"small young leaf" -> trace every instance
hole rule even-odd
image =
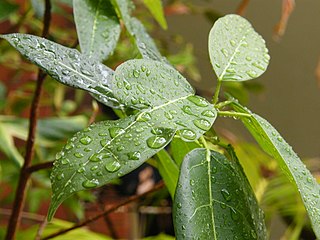
[[[166,19],[165,19],[162,5],[162,1],[160,0],[143,0],[144,3],[149,10],[157,21],[161,26],[163,29],[167,29],[167,24]]]
[[[253,117],[247,118],[242,118],[241,120],[262,148],[266,152],[276,159],[280,167],[290,180],[296,184],[311,221],[315,233],[318,238],[320,238],[320,189],[319,185],[310,172],[292,149],[290,145],[285,141],[274,127],[264,119],[256,114],[252,113],[235,101],[232,106],[237,111],[250,114]]]
[[[196,148],[200,148],[202,146],[195,142],[187,142],[183,141],[180,137],[176,136],[175,136],[170,144],[171,150],[172,155],[174,160],[179,167],[182,164],[183,160],[187,153]]]
[[[259,207],[249,183],[248,182],[238,161],[234,155],[231,160],[217,152],[206,149],[195,149],[187,154],[182,164],[178,184],[174,201],[173,214],[175,229],[177,239],[266,239],[266,230],[262,211]]]
[[[158,161],[158,169],[165,183],[172,198],[173,199],[178,180],[179,171],[178,167],[169,154],[164,150],[162,150],[157,153],[156,157]]]
[[[266,47],[264,39],[257,33],[255,31],[250,23],[245,19],[237,15],[227,15],[216,21],[209,34],[209,53],[211,62],[214,70],[217,76],[220,81],[243,81],[253,79],[258,77],[263,73],[264,73],[269,63],[270,56],[268,54],[268,50]]]
[[[0,38],[4,38],[24,56],[33,63],[37,65],[45,71],[52,77],[63,84],[88,91],[99,101],[109,106],[114,107],[119,106],[118,100],[114,97],[110,88],[110,81],[112,81],[113,71],[104,65],[93,59],[88,59],[88,57],[80,53],[75,49],[68,48],[43,38],[26,34],[14,33],[16,34],[0,35]]]
[[[109,182],[114,179],[124,175],[138,167],[145,161],[166,146],[171,140],[175,132],[175,129],[165,128],[161,127],[160,121],[147,119],[145,114],[142,113],[136,116],[132,116],[115,121],[106,121],[95,124],[80,132],[70,139],[61,152],[57,154],[53,169],[50,177],[52,184],[53,195],[47,219],[51,219],[58,206],[67,198],[76,192],[82,190],[99,187]]]
[[[73,0],[73,6],[74,16],[80,45],[81,49],[81,52],[89,57],[93,57],[100,61],[107,59],[108,57],[113,51],[116,46],[118,40],[120,35],[120,24],[116,14],[110,1],[96,0]]]

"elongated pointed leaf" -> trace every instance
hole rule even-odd
[[[165,19],[162,5],[162,1],[160,0],[143,0],[143,2],[152,14],[153,16],[161,26],[163,29],[167,29],[167,24],[166,19]]]
[[[95,58],[99,61],[105,60],[112,53],[115,48],[120,35],[120,24],[116,14],[110,1],[98,0],[73,0],[73,6],[74,16],[80,45],[81,49],[81,52],[91,58],[91,57]]]
[[[268,65],[270,57],[263,38],[257,33],[255,31],[249,22],[245,19],[237,15],[228,15],[221,18],[216,21],[209,34],[209,53],[211,62],[214,70],[217,76],[220,81],[243,81],[253,79],[258,77],[263,73],[264,73]]]
[[[168,61],[162,56],[153,40],[147,32],[145,28],[141,22],[136,18],[131,16],[132,4],[131,0],[114,0],[113,3],[118,10],[123,21],[127,29],[130,34],[135,40],[137,46],[143,58],[165,62]]]
[[[193,149],[185,158],[182,164],[174,202],[173,215],[175,230],[177,239],[266,239],[266,229],[264,223],[263,214],[259,207],[252,190],[246,178],[240,165],[235,157],[229,160],[224,156],[217,152],[204,149]]]
[[[148,115],[153,119],[157,119],[161,120],[161,126],[168,128],[173,128],[179,131],[180,136],[186,141],[193,141],[197,139],[204,133],[209,130],[217,115],[216,111],[213,105],[201,97],[194,95],[194,91],[184,77],[177,71],[167,64],[155,61],[141,59],[139,60],[131,60],[124,63],[117,68],[115,72],[112,88],[116,97],[121,100],[122,104],[129,107],[139,109],[144,109],[144,117]]]
[[[138,167],[145,161],[159,151],[171,141],[175,130],[154,126],[161,124],[157,121],[153,122],[147,122],[141,115],[133,116],[115,121],[105,121],[91,126],[81,132],[78,132],[57,155],[51,175],[52,188],[53,192],[52,199],[47,219],[51,219],[56,209],[64,200],[77,191],[98,187],[103,185],[114,179],[122,176]]]
[[[175,192],[175,191],[177,184],[178,181],[179,171],[178,167],[169,154],[165,150],[161,150],[161,151],[157,153],[156,157],[158,161],[158,169],[163,179],[172,198],[173,200]]]
[[[0,37],[5,39],[24,56],[33,63],[37,65],[50,75],[52,77],[63,84],[88,91],[99,101],[109,106],[115,107],[119,106],[118,100],[115,99],[110,88],[110,81],[112,81],[113,71],[104,65],[93,59],[88,59],[88,57],[80,53],[75,49],[68,48],[43,38],[26,34],[17,34],[0,35]]]
[[[248,118],[242,118],[242,121],[262,148],[269,154],[277,160],[279,165],[283,171],[292,182],[294,182],[297,187],[307,211],[317,238],[320,238],[320,189],[319,185],[312,175],[293,150],[289,144],[285,141],[274,127],[264,119],[256,114],[252,113],[247,109],[243,107],[238,103],[234,101],[233,108],[240,112],[251,114],[252,117]]]

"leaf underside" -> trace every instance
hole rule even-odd
[[[115,48],[119,38],[121,29],[119,21],[110,1],[96,0],[73,0],[73,6],[74,16],[77,32],[82,53],[91,58],[92,57],[100,61],[106,60],[111,53],[112,53]]]
[[[68,48],[43,38],[31,35],[15,33],[17,34],[0,35],[0,37],[5,39],[24,56],[33,63],[37,65],[53,78],[62,83],[69,86],[82,89],[87,91],[90,93],[99,101],[110,107],[119,107],[118,101],[114,96],[110,88],[113,75],[113,70],[112,70],[94,59],[89,59],[87,56],[80,53],[75,49]]]
[[[310,219],[317,238],[320,238],[320,188],[318,183],[288,143],[284,140],[276,129],[264,119],[256,114],[252,113],[235,101],[232,106],[237,111],[250,114],[253,117],[247,118],[242,118],[242,121],[246,127],[251,133],[256,140],[263,149],[265,151],[277,160],[282,170],[292,182],[294,182],[297,187]]]
[[[192,88],[183,77],[170,66],[155,61],[145,60],[131,60],[120,65],[115,72],[112,88],[117,99],[121,99],[123,105],[140,110],[136,115],[115,121],[106,121],[93,125],[74,136],[57,156],[51,175],[53,194],[48,217],[50,219],[61,202],[77,191],[100,186],[133,170],[168,144],[172,139],[175,132],[179,132],[185,141],[193,141],[198,138],[211,127],[217,115],[215,108],[203,98],[195,96]],[[165,82],[167,91],[163,91]]]
[[[262,211],[259,207],[252,190],[246,178],[240,165],[235,157],[230,160],[218,152],[198,148],[187,154],[182,164],[173,207],[173,215],[177,240],[178,239],[266,239],[266,230]]]
[[[263,38],[257,33],[255,31],[250,23],[245,19],[237,15],[231,14],[217,20],[209,33],[209,55],[214,70],[217,76],[220,81],[243,81],[253,79],[258,77],[263,73],[264,73],[269,63],[270,57]]]

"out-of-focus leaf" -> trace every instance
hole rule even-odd
[[[259,207],[252,190],[235,155],[230,160],[220,153],[206,149],[195,149],[186,155],[181,167],[178,185],[174,201],[173,212],[174,225],[177,239],[266,239],[266,228],[262,211]]]
[[[263,73],[264,73],[269,63],[270,56],[268,54],[268,50],[266,47],[264,39],[257,33],[255,31],[250,23],[245,19],[237,15],[230,14],[216,21],[209,34],[209,53],[211,62],[214,70],[217,76],[220,81],[243,81],[253,79],[258,77]]]
[[[1,0],[0,3],[0,21],[6,20],[9,16],[9,15],[13,13],[19,9],[19,6],[17,4],[13,4],[9,2],[6,0]]]
[[[31,4],[35,13],[36,17],[40,19],[43,18],[45,9],[45,1],[43,0],[31,0]]]
[[[166,19],[165,19],[162,5],[162,1],[160,0],[143,0],[143,1],[145,5],[149,10],[152,14],[153,16],[161,26],[163,29],[167,29],[167,24]]]
[[[6,103],[6,90],[7,90],[5,85],[4,84],[0,82],[0,110],[1,110],[5,107]]]
[[[178,167],[169,154],[165,150],[161,150],[161,151],[157,153],[156,157],[158,161],[158,169],[165,183],[172,198],[173,200],[176,187],[178,181],[179,171]]]
[[[156,236],[152,236],[141,239],[143,240],[174,240],[176,239],[172,236],[161,233],[162,234],[160,234]]]
[[[93,57],[100,61],[107,59],[110,54],[111,54],[115,48],[120,35],[120,24],[116,14],[110,1],[96,0],[73,0],[73,6],[74,16],[80,45],[82,53],[86,55],[90,58]]]
[[[21,167],[23,163],[23,158],[16,148],[14,144],[13,138],[12,138],[11,134],[7,131],[6,127],[0,122],[0,148],[3,153],[10,159],[15,162],[15,164],[19,167]]]
[[[198,143],[194,142],[187,142],[182,140],[179,136],[175,136],[173,140],[170,145],[171,149],[171,153],[173,157],[174,160],[178,166],[179,168],[182,163],[182,162],[186,155],[188,153],[193,149],[201,147]]]
[[[249,114],[251,115],[251,117],[243,118],[241,120],[262,148],[263,150],[276,159],[282,171],[286,174],[290,181],[294,182],[297,187],[307,211],[313,227],[313,229],[317,237],[320,238],[320,199],[319,195],[320,191],[320,186],[312,175],[288,143],[286,143],[277,130],[269,123],[264,119],[256,114],[252,113],[247,109],[242,106],[234,99],[232,106],[236,111]]]
[[[68,48],[43,38],[31,35],[15,33],[16,34],[0,35],[0,37],[5,39],[23,55],[29,60],[40,67],[52,77],[63,84],[73,87],[85,90],[92,94],[97,100],[111,107],[119,107],[118,100],[114,98],[110,85],[112,80],[113,70],[112,70],[94,59],[89,59],[87,56],[80,53],[75,49]]]

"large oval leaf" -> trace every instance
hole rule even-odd
[[[255,31],[249,22],[245,19],[237,15],[228,15],[221,18],[216,21],[209,34],[209,53],[211,62],[214,70],[217,76],[220,81],[243,81],[253,79],[259,77],[266,69],[268,65],[270,57],[263,38],[257,33]]]
[[[118,100],[114,97],[110,88],[110,81],[112,81],[113,71],[109,68],[94,59],[88,59],[87,56],[80,53],[75,49],[68,48],[43,38],[26,34],[17,34],[0,35],[0,37],[5,39],[24,56],[33,63],[37,65],[50,75],[52,77],[63,84],[88,91],[99,101],[109,106],[114,107],[119,106]]]
[[[244,174],[242,169],[235,156],[230,160],[221,154],[217,152],[206,149],[195,149],[187,154],[182,164],[174,202],[173,215],[176,235],[177,239],[266,239],[266,229],[264,223],[263,214],[259,207],[252,190]]]
[[[113,51],[116,46],[118,40],[120,35],[120,24],[116,14],[110,1],[96,0],[74,0],[73,5],[74,17],[78,36],[81,49],[81,52],[89,57],[93,57],[100,61],[105,60]]]
[[[292,182],[294,182],[297,187],[307,211],[317,238],[320,238],[320,188],[318,183],[288,143],[284,140],[276,129],[264,119],[256,114],[252,113],[247,109],[242,106],[235,100],[232,107],[237,111],[249,114],[253,117],[247,118],[242,118],[241,120],[262,148],[269,154],[277,160],[279,165],[283,171]]]

